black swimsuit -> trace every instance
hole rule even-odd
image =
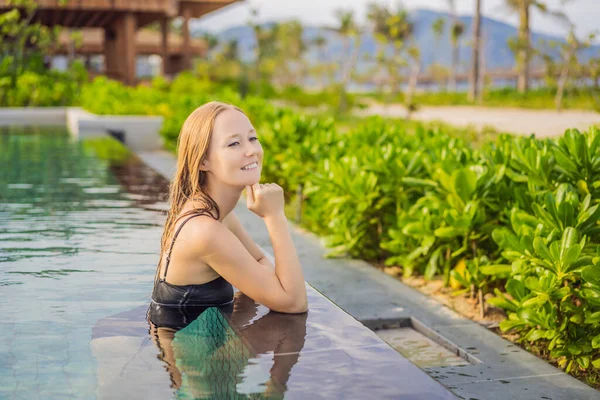
[[[202,284],[180,285],[175,285],[166,281],[166,277],[174,242],[177,236],[185,223],[192,218],[202,215],[210,215],[200,213],[192,215],[183,221],[177,230],[172,240],[171,245],[166,260],[165,270],[162,278],[156,280],[152,294],[152,301],[150,305],[149,316],[153,316],[152,320],[160,320],[159,315],[164,313],[173,314],[165,309],[162,313],[161,310],[165,308],[170,309],[177,308],[182,309],[190,307],[198,308],[207,307],[219,307],[228,305],[233,303],[233,286],[223,278],[219,277],[209,282]]]

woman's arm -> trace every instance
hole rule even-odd
[[[264,253],[261,250],[252,239],[239,220],[233,210],[223,219],[223,224],[236,236],[252,256],[258,261],[259,261],[265,257]]]
[[[236,236],[248,251],[252,255],[256,258],[258,262],[268,267],[273,270],[275,267],[273,263],[256,244],[248,233],[244,228],[234,211],[232,211],[223,219],[223,224],[228,227],[231,232]]]
[[[258,262],[247,250],[237,237],[223,224],[209,218],[194,218],[186,226],[189,236],[194,244],[193,250],[199,258],[208,264],[220,275],[247,296],[275,311],[290,313],[302,313],[307,311],[307,300],[306,289],[301,267],[291,237],[285,217],[283,213],[265,219],[275,254],[275,269],[270,268]]]
[[[289,230],[287,218],[282,211],[280,214],[270,215],[264,218],[274,251],[275,265],[275,272],[281,284],[292,297],[295,298],[297,307],[299,307],[300,312],[306,312],[308,307],[306,290],[302,268]]]
[[[268,268],[273,269],[275,268],[274,264],[270,261],[268,257],[265,255],[264,257],[257,261],[260,263],[264,265],[270,267]]]

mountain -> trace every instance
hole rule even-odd
[[[432,62],[437,62],[447,66],[451,65],[451,50],[449,29],[451,22],[451,16],[447,13],[424,9],[413,10],[410,15],[414,25],[416,42],[421,51],[423,67],[427,68]],[[517,36],[517,28],[513,26],[488,17],[482,17],[482,31],[484,35],[484,51],[487,70],[511,68],[515,65],[514,56],[507,44],[508,38]],[[251,28],[245,25],[239,25],[224,30],[216,35],[221,43],[237,39],[241,58],[247,61],[252,60],[254,56],[253,51],[255,44],[255,39]],[[338,60],[343,51],[343,41],[341,36],[324,27],[305,26],[303,37],[308,42],[321,35],[326,38],[327,44],[324,51],[327,61]],[[460,54],[460,67],[463,71],[467,71],[470,64],[471,54],[472,24],[474,19],[470,16],[459,16],[460,21],[465,25],[465,32],[461,39]],[[377,42],[371,34],[366,33],[362,35],[361,53],[360,58],[366,55],[373,56],[377,53]],[[531,39],[535,47],[543,46],[542,41],[566,41],[562,37],[540,33],[532,32]],[[445,22],[445,30],[443,38],[436,39],[431,26],[437,18],[443,18]],[[595,45],[580,52],[581,60],[585,61],[592,57],[600,57],[600,45]],[[320,57],[313,46],[307,54],[309,60],[315,61]],[[192,24],[191,29],[192,34],[199,37],[204,33]],[[556,49],[553,54],[558,57]]]

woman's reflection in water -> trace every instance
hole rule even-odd
[[[179,308],[161,307],[152,301],[147,313],[151,337],[160,350],[159,358],[164,361],[171,378],[173,388],[178,390],[178,397],[233,399],[240,398],[283,398],[292,367],[296,364],[305,342],[307,313],[297,314],[288,314],[271,311],[261,317],[257,316],[258,306],[252,299],[237,291],[233,303],[226,306],[204,308],[196,307]],[[237,383],[243,380],[241,376],[254,357],[270,353],[283,355],[273,357],[274,361],[268,381],[261,384],[260,390],[256,388],[256,382],[248,382],[255,387],[250,391],[255,392],[246,396],[249,391]]]

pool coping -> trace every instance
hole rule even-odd
[[[56,126],[66,126],[69,133],[76,139],[103,136],[109,134],[125,144],[133,151],[149,151],[162,149],[165,141],[159,133],[165,119],[161,116],[115,115],[97,115],[89,112],[80,107],[11,107],[9,108],[0,108],[0,126],[24,126],[33,125]]]

